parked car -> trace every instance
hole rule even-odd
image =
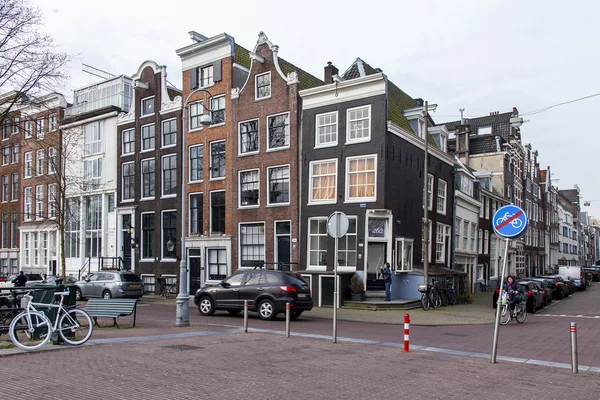
[[[29,286],[37,284],[43,281],[43,277],[39,274],[31,273],[25,273],[25,275],[27,279],[26,286]],[[18,274],[14,274],[9,276],[8,276],[4,282],[0,282],[0,288],[10,288],[14,287],[14,283],[13,281],[17,278]]]
[[[579,279],[575,279],[574,282],[574,284],[576,291],[581,291],[586,290],[586,286],[585,281]]]
[[[114,297],[131,298],[139,298],[143,296],[143,283],[139,276],[132,272],[126,271],[101,271],[87,276],[85,279],[75,282],[76,300],[79,301],[88,298],[95,297],[110,298]]]
[[[239,271],[217,285],[201,287],[195,294],[194,301],[202,315],[210,316],[217,310],[227,310],[230,314],[235,315],[242,311],[244,307],[244,301],[248,301],[248,310],[258,312],[260,318],[264,320],[273,320],[277,314],[285,312],[286,302],[291,304],[291,318],[296,319],[305,311],[311,311],[313,304],[310,289],[301,276],[293,271],[262,270],[255,270]]]
[[[541,290],[539,290],[535,282],[529,281],[519,281],[519,291],[526,294],[527,300],[527,311],[531,313],[535,313],[537,309],[540,309],[544,307],[544,295]]]
[[[542,278],[531,278],[530,281],[535,283],[538,287],[538,291],[539,290],[543,293],[544,297],[544,301],[543,305],[544,307],[551,303],[553,298],[553,289],[551,289],[549,283],[545,280]]]
[[[555,290],[555,295],[556,295],[555,299],[560,300],[570,295],[570,290],[568,286],[560,276],[552,275],[548,276],[540,276],[544,279],[549,283],[555,284],[558,290]]]

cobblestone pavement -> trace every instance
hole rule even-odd
[[[416,351],[405,353],[399,348],[348,343],[333,343],[323,340],[258,333],[221,333],[210,336],[163,339],[105,344],[55,352],[39,352],[0,359],[4,376],[10,372],[11,382],[7,393],[24,400],[77,398],[88,399],[272,399],[289,398],[312,399],[380,399],[391,398],[414,399],[493,399],[506,397],[507,390],[521,398],[566,399],[600,399],[600,381],[597,374],[583,373],[576,375],[562,369],[502,362],[494,365],[485,359]]]

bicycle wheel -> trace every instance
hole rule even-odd
[[[510,312],[508,305],[509,304],[505,304],[501,306],[500,324],[505,325],[509,323],[511,319]]]
[[[427,294],[426,293],[422,293],[421,302],[422,303],[422,307],[425,311],[429,310],[429,299]]]
[[[441,297],[440,296],[438,292],[436,291],[434,294],[435,308],[437,308],[441,307],[442,303]]]
[[[50,339],[52,330],[50,320],[44,314],[37,311],[31,311],[29,312],[23,311],[12,320],[9,329],[9,336],[14,345],[24,350],[36,350],[44,346]]]
[[[527,317],[527,310],[526,303],[522,303],[519,307],[519,310],[516,315],[516,319],[518,323],[524,323]]]
[[[91,337],[93,330],[93,325],[91,317],[84,311],[79,309],[72,309],[67,312],[62,314],[59,321],[59,335],[65,342],[71,345],[80,345],[86,342]]]

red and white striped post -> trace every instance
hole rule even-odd
[[[404,352],[409,352],[409,328],[410,320],[409,315],[408,313],[404,315]]]
[[[575,322],[571,322],[570,327],[571,350],[571,365],[572,373],[578,374],[578,362],[577,339],[577,327]]]

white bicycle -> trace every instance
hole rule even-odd
[[[9,328],[9,335],[12,342],[18,347],[25,350],[37,350],[44,346],[50,339],[53,333],[57,332],[61,339],[65,342],[71,345],[80,345],[84,343],[91,337],[93,330],[93,325],[91,317],[83,310],[75,308],[66,309],[63,305],[64,296],[69,295],[69,291],[62,292],[58,292],[53,295],[60,296],[59,304],[32,303],[33,298],[28,292],[23,296],[22,305],[25,310],[12,319]],[[40,308],[53,308],[57,309],[53,325],[50,320],[46,315],[35,308],[36,306]]]
[[[518,229],[522,227],[523,223],[520,218],[516,218],[508,222],[514,227],[512,228]],[[507,211],[502,218],[498,218],[495,225],[499,225],[508,220],[513,215],[510,215]]]

